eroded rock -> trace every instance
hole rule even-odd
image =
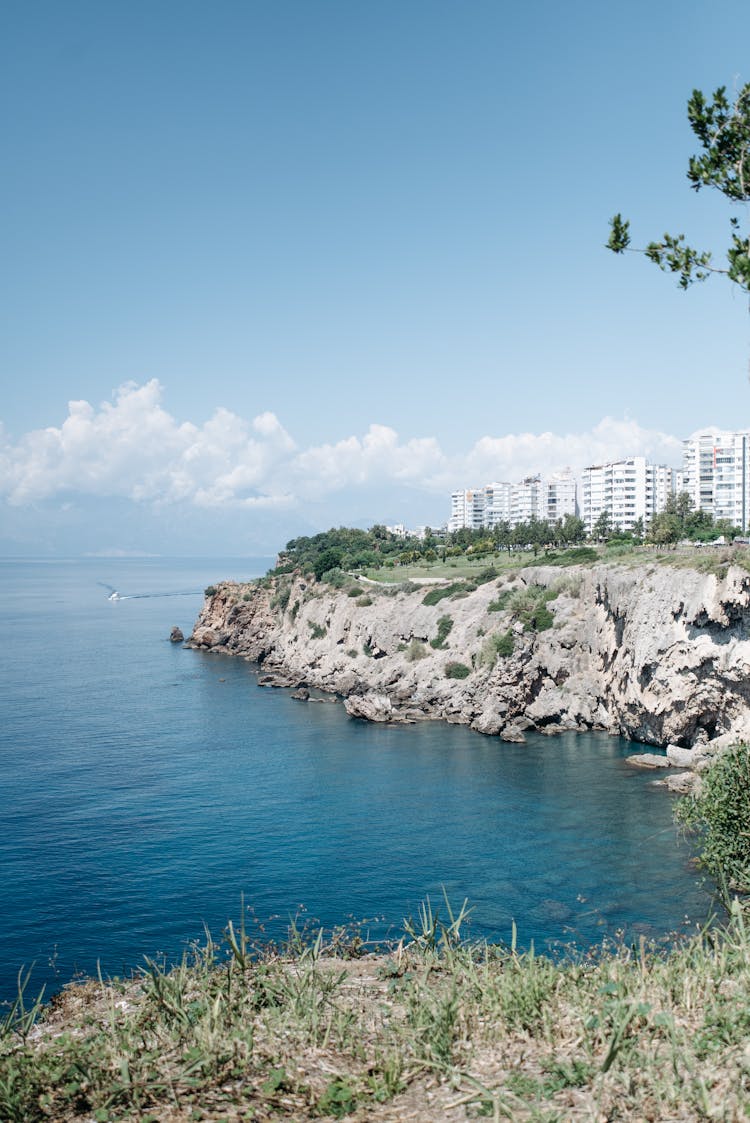
[[[302,685],[346,697],[349,713],[374,721],[443,720],[466,723],[485,733],[519,740],[525,730],[599,729],[656,745],[673,746],[672,760],[659,758],[659,767],[702,768],[715,743],[750,739],[750,574],[731,566],[724,580],[685,568],[646,566],[530,567],[517,576],[487,583],[461,597],[425,606],[423,589],[386,593],[375,584],[367,586],[372,604],[362,608],[342,590],[296,577],[262,586],[224,583],[207,600],[187,645],[239,656],[264,664],[264,673],[285,676],[277,685]],[[500,590],[524,586],[560,591],[547,602],[554,625],[540,633],[528,632],[509,610],[489,611]],[[513,653],[495,656],[491,641],[512,634]],[[441,647],[432,647],[442,615],[451,618],[451,628]],[[472,673],[460,680],[445,675],[449,662],[463,663]]]

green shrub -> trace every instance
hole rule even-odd
[[[531,585],[517,590],[511,595],[507,606],[515,618],[521,621],[526,632],[533,631],[539,632],[549,629],[554,624],[554,617],[547,607],[548,603],[556,598],[559,590],[550,589],[537,585]]]
[[[366,607],[372,605],[373,601],[369,595],[362,595],[356,602],[357,607]]]
[[[514,635],[510,630],[503,633],[494,633],[487,637],[480,649],[478,660],[479,666],[492,667],[495,663],[498,657],[506,658],[513,654],[514,648]]]
[[[308,621],[308,625],[310,629],[312,639],[319,639],[324,638],[327,634],[327,629],[323,626],[319,625],[312,621]]]
[[[354,585],[347,592],[348,597],[352,598],[362,596],[363,590],[360,586]]]
[[[205,597],[212,597],[216,595],[217,590],[215,586],[211,585],[205,588],[204,593]]]
[[[445,677],[452,679],[466,679],[471,673],[471,668],[460,662],[449,662],[445,668]]]
[[[524,630],[540,632],[547,630],[553,626],[554,622],[554,617],[544,603],[537,606],[528,620],[524,625]]]
[[[488,612],[495,612],[504,611],[508,606],[510,600],[513,595],[514,591],[513,589],[504,589],[496,599],[489,603],[488,608]]]
[[[242,599],[245,602],[249,602],[252,598],[252,597],[250,593],[247,593],[243,594]]]
[[[315,559],[313,565],[313,570],[315,577],[319,580],[327,573],[332,570],[339,567],[343,556],[343,552],[340,548],[332,547],[322,551]]]
[[[559,554],[551,554],[545,558],[545,563],[550,565],[561,566],[565,566],[577,564],[584,564],[597,561],[599,557],[599,553],[595,548],[587,546],[582,546],[565,551],[566,552]]]
[[[428,654],[425,644],[413,637],[405,652],[405,657],[408,662],[414,662],[425,658]]]
[[[750,893],[750,832],[748,828],[750,803],[750,747],[744,743],[725,749],[701,776],[701,787],[698,793],[683,797],[676,809],[676,818],[687,830],[700,834],[702,842],[699,864],[719,883],[720,889],[725,896],[732,890]]]
[[[286,610],[290,597],[291,591],[289,587],[280,589],[280,590],[276,596],[271,600],[271,608],[280,608],[282,613]]]
[[[295,621],[299,612],[301,604],[299,600],[296,600],[293,605],[290,614],[292,623]]]
[[[464,590],[465,586],[464,582],[457,582],[446,586],[435,587],[429,590],[423,599],[422,604],[428,606],[434,606],[442,600]]]
[[[334,588],[339,589],[343,588],[347,583],[349,579],[347,574],[341,569],[337,567],[332,567],[323,573],[320,580]]]
[[[435,649],[442,649],[446,647],[445,641],[452,630],[453,622],[449,616],[441,616],[438,621],[437,636],[430,641],[430,645]]]
[[[372,645],[367,641],[365,641],[362,646],[362,652],[367,658],[372,658],[374,654],[374,649]]]

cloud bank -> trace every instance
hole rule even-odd
[[[577,474],[586,465],[629,455],[642,455],[677,466],[681,458],[681,441],[667,434],[642,427],[635,421],[605,418],[589,431],[562,435],[550,433],[484,436],[463,454],[447,455],[435,437],[402,439],[394,429],[374,422],[362,436],[350,436],[336,442],[301,448],[272,412],[263,412],[249,421],[221,407],[203,424],[177,420],[162,406],[163,388],[155,378],[141,385],[126,383],[96,409],[88,401],[71,401],[61,426],[31,431],[15,441],[0,428],[0,494],[9,505],[21,507],[72,494],[123,498],[153,505],[187,503],[199,508],[284,509],[369,487],[398,487],[445,494],[458,487],[479,485],[494,480],[515,480],[534,472],[550,473],[569,466]]]

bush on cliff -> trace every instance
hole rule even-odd
[[[471,668],[461,662],[455,661],[450,661],[445,668],[445,677],[451,679],[459,680],[467,678],[471,673]]]
[[[559,590],[553,589],[548,589],[538,585],[531,585],[513,593],[507,604],[508,609],[512,612],[515,618],[521,621],[526,632],[532,631],[541,632],[553,626],[554,618],[547,607],[548,603],[556,598]]]
[[[405,651],[405,659],[409,662],[414,662],[425,658],[428,654],[425,644],[416,638],[412,638],[411,642]]]
[[[437,636],[430,641],[430,645],[435,649],[443,649],[446,645],[445,641],[452,630],[453,622],[448,615],[439,617],[438,623]]]
[[[722,895],[726,898],[734,891],[746,894],[750,893],[750,745],[740,744],[725,750],[702,775],[699,793],[684,797],[677,806],[676,818],[687,830],[701,835],[702,848],[698,863],[718,882]]]
[[[459,582],[448,585],[436,587],[428,591],[424,597],[422,603],[426,606],[434,606],[442,600],[465,590],[466,586],[464,582]]]
[[[513,654],[515,645],[514,635],[511,630],[501,633],[494,633],[486,637],[479,652],[478,661],[480,666],[493,667],[498,657],[507,658]]]

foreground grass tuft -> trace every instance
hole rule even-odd
[[[705,932],[668,949],[617,946],[562,963],[508,946],[462,943],[461,932],[467,911],[434,910],[427,901],[388,954],[364,955],[361,941],[303,939],[295,931],[285,949],[253,948],[243,930],[229,926],[221,946],[209,940],[169,971],[151,961],[137,978],[70,985],[43,1011],[33,1001],[16,1007],[0,1025],[0,1119],[11,1121],[133,1120],[172,1123],[202,1120],[349,1118],[353,1120],[444,1119],[582,1120],[741,1119],[750,1103],[750,941],[742,907],[735,901],[725,929]]]

